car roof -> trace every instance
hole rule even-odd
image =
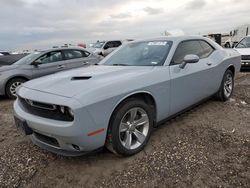
[[[169,40],[175,42],[186,40],[202,39],[208,39],[202,36],[196,35],[184,35],[182,36],[163,36],[159,37],[149,38],[144,39],[136,40],[133,42],[144,41],[160,40]]]
[[[45,52],[45,53],[53,51],[62,50],[79,50],[86,51],[90,53],[92,52],[90,52],[84,48],[78,47],[61,47],[59,48],[53,48],[41,51],[39,52]]]
[[[164,36],[152,38],[143,39],[139,40],[136,40],[128,43],[144,42],[157,41],[164,40],[171,41],[176,44],[177,44],[182,41],[189,40],[204,40],[208,42],[210,42],[208,43],[214,47],[214,48],[219,49],[221,48],[221,46],[215,42],[210,39],[209,38],[197,35],[185,35],[181,36]]]

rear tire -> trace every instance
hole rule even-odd
[[[222,82],[219,90],[216,94],[215,96],[217,100],[224,101],[226,101],[232,96],[234,88],[234,75],[231,70],[228,69],[224,74]]]
[[[6,88],[6,95],[11,99],[16,99],[16,88],[18,87],[26,81],[25,79],[19,78],[15,78],[11,80],[7,83]]]
[[[143,150],[149,139],[152,131],[153,125],[153,111],[151,107],[142,100],[136,99],[128,99],[119,106],[112,115],[107,135],[106,145],[107,149],[116,154],[124,156],[130,156],[135,154]]]

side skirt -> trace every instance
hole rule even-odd
[[[163,124],[172,119],[173,119],[178,116],[186,112],[191,110],[196,107],[200,105],[214,97],[215,94],[214,94],[210,96],[204,99],[203,99],[200,101],[181,111],[176,113],[176,114],[170,116],[160,121],[155,124],[156,126],[154,127],[157,127]]]

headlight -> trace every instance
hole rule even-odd
[[[72,117],[74,117],[74,114],[72,109],[70,108],[68,108],[69,115]]]
[[[64,115],[73,120],[74,118],[74,114],[72,109],[68,107],[64,106],[59,106],[59,109],[60,113]]]

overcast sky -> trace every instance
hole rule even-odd
[[[229,32],[233,27],[244,24],[250,23],[250,7],[249,0],[0,0],[0,50],[31,49],[42,49],[51,47],[55,45],[62,45],[66,43],[76,44],[82,42],[93,42],[97,40],[110,39],[116,39],[154,37],[160,35],[166,30],[172,30],[181,29],[187,34],[204,34],[214,32]]]

